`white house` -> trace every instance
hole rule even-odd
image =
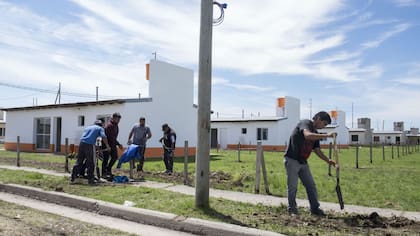
[[[373,144],[381,144],[383,143],[388,144],[392,144],[405,143],[403,136],[403,132],[401,131],[373,131]]]
[[[372,132],[370,118],[358,118],[358,124],[357,128],[350,128],[349,131],[349,144],[369,145],[373,140],[372,137]]]
[[[114,112],[119,112],[122,116],[119,126],[119,135],[118,139],[122,144],[126,144],[129,132],[133,124],[137,122],[142,115],[146,118],[146,124],[151,128],[152,136],[147,145],[146,157],[154,157],[161,156],[162,151],[161,145],[158,141],[162,134],[161,127],[162,123],[167,123],[177,132],[177,148],[175,155],[183,155],[183,149],[184,139],[189,141],[189,155],[195,155],[196,138],[197,110],[193,103],[194,83],[192,70],[184,68],[161,61],[153,60],[146,67],[146,77],[149,81],[149,98],[124,99],[51,105],[8,108],[2,110],[7,111],[8,121],[6,125],[7,131],[5,139],[5,150],[15,150],[17,137],[20,136],[21,150],[36,152],[64,152],[65,139],[68,138],[70,145],[78,146],[80,137],[85,127],[93,123],[96,119],[101,118],[109,119]]]
[[[215,149],[219,144],[222,149],[231,148],[236,148],[239,142],[241,147],[250,148],[256,148],[257,141],[261,141],[265,150],[275,150],[277,151],[284,150],[293,129],[299,121],[300,115],[300,101],[296,98],[288,96],[277,99],[276,116],[258,117],[251,117],[247,118],[243,117],[235,118],[211,118],[211,146]]]
[[[342,147],[348,146],[349,140],[349,131],[347,127],[346,128],[346,124],[345,111],[334,110],[329,112],[332,122],[324,128],[317,131],[320,133],[325,133],[336,132],[337,134],[337,138],[336,140],[338,145]],[[332,142],[332,139],[328,138],[320,141],[321,146],[322,145],[329,145],[330,142]]]

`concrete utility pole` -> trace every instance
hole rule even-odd
[[[199,49],[199,66],[198,89],[198,104],[197,137],[196,164],[196,169],[195,206],[198,208],[205,208],[209,206],[209,177],[210,165],[209,161],[210,151],[210,120],[211,96],[212,44],[212,33],[213,11],[213,0],[201,0],[200,40]]]

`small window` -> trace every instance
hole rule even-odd
[[[78,126],[84,126],[85,124],[85,117],[83,116],[79,116],[78,119]]]
[[[360,136],[356,135],[351,135],[351,141],[354,142],[358,142],[359,141],[358,138]]]
[[[0,136],[5,136],[5,134],[4,130],[6,130],[4,128],[0,128]]]
[[[380,140],[379,136],[374,136],[373,138],[374,142],[379,142]]]
[[[240,133],[244,134],[247,134],[247,128],[242,128],[242,132]]]
[[[257,140],[268,140],[268,128],[257,128]]]
[[[398,145],[400,142],[400,137],[395,137],[395,140]]]

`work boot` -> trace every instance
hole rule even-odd
[[[89,181],[88,179],[88,184],[91,186],[95,186],[99,184],[99,182],[98,181],[94,179],[90,179]]]
[[[322,216],[320,217],[326,216],[326,215],[322,209],[318,208],[316,209],[311,209],[311,214],[317,216]]]
[[[288,214],[292,216],[294,215],[298,215],[298,210],[295,208],[288,208]]]

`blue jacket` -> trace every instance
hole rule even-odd
[[[81,142],[88,144],[94,144],[96,143],[96,139],[99,137],[105,138],[106,137],[105,133],[104,128],[101,127],[97,125],[91,125],[87,127],[86,127],[80,140],[81,140]]]
[[[128,162],[133,159],[138,159],[140,158],[139,151],[139,145],[133,144],[132,144],[127,147],[129,148],[127,148],[119,159],[117,166],[117,168],[120,168],[122,164],[123,163]]]

